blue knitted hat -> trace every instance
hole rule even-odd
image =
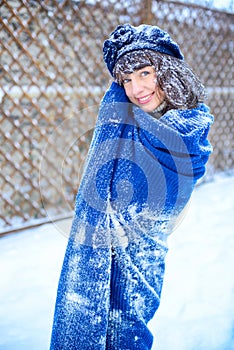
[[[104,60],[112,76],[114,67],[118,59],[125,54],[129,52],[137,50],[148,49],[172,56],[182,60],[184,58],[177,43],[172,40],[168,33],[156,26],[147,25],[143,24],[137,27],[135,27],[127,23],[127,24],[117,26],[115,30],[111,33],[109,38],[104,42],[103,49]]]

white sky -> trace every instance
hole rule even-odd
[[[234,0],[179,0],[179,1],[187,3],[190,3],[198,5],[200,4],[200,5],[208,7],[213,8],[220,10],[224,10],[228,12],[234,13]]]

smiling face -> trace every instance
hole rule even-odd
[[[131,102],[138,106],[142,109],[147,112],[151,112],[155,110],[163,101],[165,96],[164,92],[157,86],[156,81],[156,75],[154,67],[150,66],[145,67],[137,70],[129,74],[124,74],[122,78],[122,83],[125,90],[126,94]]]

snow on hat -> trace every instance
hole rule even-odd
[[[177,43],[172,40],[168,33],[156,26],[147,25],[143,24],[137,27],[135,27],[127,23],[123,25],[118,25],[114,31],[110,34],[109,39],[105,40],[103,47],[103,54],[104,60],[112,76],[114,67],[118,59],[125,54],[129,52],[137,50],[148,49],[152,50],[175,57],[182,60],[184,58]]]

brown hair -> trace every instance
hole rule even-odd
[[[113,74],[117,82],[121,85],[123,85],[123,76],[146,66],[152,66],[155,68],[156,76],[156,83],[165,94],[165,100],[167,104],[167,109],[184,109],[196,107],[199,102],[203,102],[205,95],[205,91],[204,87],[199,79],[188,64],[184,61],[168,55],[163,54],[150,50],[136,50],[128,53],[119,58],[113,70]]]

